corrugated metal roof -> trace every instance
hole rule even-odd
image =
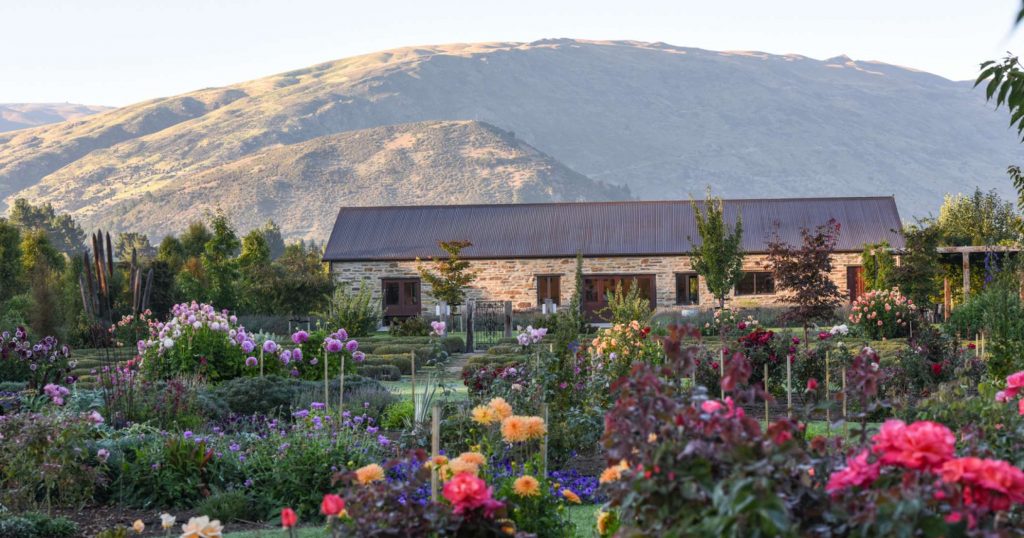
[[[340,210],[324,255],[324,261],[405,260],[445,255],[437,246],[438,241],[469,240],[473,245],[462,252],[466,259],[561,257],[573,257],[578,250],[585,256],[676,255],[691,251],[691,242],[700,243],[690,201],[646,201],[427,206],[346,207]],[[742,215],[744,251],[752,253],[764,253],[774,232],[790,244],[799,244],[801,228],[814,228],[834,217],[842,226],[837,251],[861,251],[864,244],[887,240],[894,248],[902,248],[901,224],[894,197],[767,199],[725,200],[726,222],[734,222],[737,215]]]

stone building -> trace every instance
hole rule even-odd
[[[478,275],[466,293],[470,300],[511,301],[516,310],[534,310],[547,300],[564,306],[573,293],[576,255],[582,253],[584,278],[583,307],[588,316],[606,307],[606,293],[622,280],[627,286],[635,280],[656,310],[709,307],[715,305],[702,277],[694,273],[688,253],[699,240],[691,201],[629,201],[617,202],[486,205],[358,207],[340,209],[324,257],[334,278],[355,287],[371,285],[388,318],[432,313],[435,306],[429,287],[421,283],[417,267],[446,254],[437,246],[440,241],[466,240],[473,244],[461,253]],[[893,197],[757,199],[725,200],[725,220],[732,224],[739,215],[743,221],[744,276],[729,300],[735,307],[782,303],[784,294],[776,289],[771,275],[764,267],[768,242],[775,237],[798,246],[803,228],[813,228],[835,217],[842,227],[834,259],[833,281],[853,299],[864,290],[860,255],[864,245],[886,241],[895,248],[903,248],[900,217]]]

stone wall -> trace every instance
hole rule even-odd
[[[574,290],[575,258],[539,258],[532,259],[471,260],[471,269],[479,274],[467,291],[468,298],[478,300],[501,300],[512,301],[515,310],[529,310],[539,308],[537,301],[536,277],[540,275],[560,275],[561,304],[567,304]],[[600,274],[655,274],[655,289],[658,311],[679,308],[675,306],[675,273],[693,272],[689,256],[660,256],[652,257],[636,256],[632,257],[603,257],[583,258],[583,271],[585,275]],[[375,298],[380,301],[381,278],[418,277],[417,261],[371,261],[367,262],[331,262],[331,273],[337,281],[349,283],[356,290],[364,281],[373,287]],[[860,264],[860,253],[839,253],[834,255],[833,279],[845,295],[847,288],[847,266]],[[743,296],[732,299],[730,303],[740,307],[777,304],[785,303],[783,294]],[[743,266],[744,271],[763,271],[766,255],[748,255]],[[423,282],[421,293],[423,313],[431,311],[435,303],[428,284]],[[700,307],[712,307],[715,301],[706,287],[704,279],[700,278]]]

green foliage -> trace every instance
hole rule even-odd
[[[262,514],[258,513],[254,502],[250,495],[240,490],[231,490],[227,491],[217,491],[197,504],[195,508],[196,512],[225,523],[235,521],[253,521],[261,519]]]
[[[945,244],[958,246],[1011,245],[1021,239],[1021,218],[1016,214],[1013,204],[1003,201],[995,189],[986,194],[977,187],[972,196],[966,196],[962,194],[946,195],[945,200],[939,211],[936,225],[941,232]]]
[[[392,320],[389,329],[389,333],[393,336],[399,337],[416,336],[428,336],[432,331],[429,321],[419,316],[415,316],[402,320]]]
[[[299,382],[274,376],[264,377],[239,377],[222,383],[213,389],[213,394],[224,403],[230,412],[241,415],[263,414],[275,416],[285,416],[291,413],[291,405],[296,395]]]
[[[234,258],[238,253],[241,244],[227,217],[219,211],[212,220],[213,234],[203,247],[202,260],[206,275],[209,279],[209,301],[222,307],[231,309],[237,307],[237,296],[235,284],[239,277],[236,260]]]
[[[621,280],[617,283],[614,291],[609,292],[607,298],[608,305],[603,313],[607,321],[617,324],[627,324],[634,320],[645,326],[649,324],[652,315],[652,311],[649,299],[641,294],[641,290],[636,278],[625,289]]]
[[[1007,282],[998,282],[982,292],[971,297],[970,301],[954,311],[947,330],[952,332],[961,331],[961,335],[968,336],[980,329],[986,334],[990,356],[988,363],[990,373],[995,377],[1000,378],[1024,369],[1024,302],[1021,301],[1018,288]]]
[[[382,318],[382,311],[379,301],[374,301],[371,284],[366,279],[359,284],[358,291],[352,291],[344,284],[337,286],[327,300],[327,312],[314,314],[324,320],[330,326],[345,327],[351,337],[361,337],[375,333]]]
[[[60,516],[53,517],[39,512],[26,512],[15,514],[0,512],[0,538],[73,538],[80,535],[77,524],[67,518]]]
[[[387,430],[395,430],[406,429],[412,426],[414,415],[414,402],[410,399],[403,399],[389,405],[385,410],[380,421],[381,427]]]
[[[286,246],[279,226],[273,220],[269,220],[261,227],[256,229],[262,234],[269,250],[270,259],[275,260],[284,254]]]
[[[50,203],[38,206],[34,206],[25,199],[18,198],[10,209],[9,216],[10,222],[24,231],[38,231],[43,233],[51,245],[60,252],[69,255],[76,255],[82,250],[85,240],[85,235],[81,228],[69,214],[58,214]]]
[[[273,311],[302,314],[322,309],[325,296],[331,292],[334,284],[327,270],[327,266],[322,261],[322,249],[312,244],[308,245],[300,241],[286,246],[282,255],[275,259],[273,264],[277,279],[273,284],[278,297]]]
[[[905,249],[901,257],[901,265],[895,269],[893,280],[902,294],[910,299],[920,307],[930,304],[932,297],[936,296],[942,286],[941,275],[942,271],[936,251],[940,243],[941,233],[937,227],[926,222],[906,227],[903,232],[905,239]]]
[[[552,481],[542,473],[538,465],[527,464],[522,467],[522,474],[534,477],[539,483],[539,493],[534,496],[520,496],[515,493],[513,484],[520,475],[513,474],[501,480],[497,488],[497,496],[506,500],[509,516],[516,524],[517,531],[548,538],[571,538],[576,536],[576,530],[563,505],[564,500],[555,495]]]
[[[706,200],[702,206],[691,200],[701,244],[696,246],[690,237],[691,249],[690,254],[694,270],[703,277],[709,290],[719,303],[719,307],[724,307],[726,297],[742,277],[742,264],[744,256],[742,248],[742,221],[739,215],[731,231],[724,221],[724,204],[720,198],[712,198],[709,187]]]
[[[188,508],[211,493],[211,487],[221,485],[233,472],[238,473],[237,466],[227,459],[215,458],[213,450],[206,441],[199,441],[180,435],[173,435],[166,438],[142,443],[125,451],[116,487],[125,504],[142,508]]]
[[[135,251],[138,261],[143,261],[152,259],[157,253],[155,248],[151,245],[148,237],[144,234],[133,232],[123,232],[117,234],[116,238],[113,245],[115,260],[122,262],[130,262],[132,258],[132,252]]]
[[[391,364],[383,364],[377,365],[369,364],[365,364],[357,367],[357,373],[362,376],[373,379],[383,381],[397,381],[401,380],[402,373],[398,366]]]
[[[864,276],[865,287],[866,291],[888,289],[893,286],[893,274],[895,270],[895,258],[890,250],[890,245],[886,240],[879,243],[865,245],[861,258]]]
[[[402,375],[411,375],[411,359],[409,354],[400,354],[398,355],[376,355],[367,357],[362,364],[369,366],[393,366],[397,368]]]
[[[6,219],[0,218],[0,302],[7,301],[20,292],[21,288],[19,284],[23,273],[21,243],[21,234],[18,228],[12,224]]]
[[[469,270],[470,262],[460,259],[460,255],[463,250],[472,246],[470,241],[443,241],[439,243],[439,247],[448,254],[447,258],[441,259],[431,258],[435,273],[422,266],[417,267],[422,280],[431,287],[431,294],[435,300],[441,301],[453,306],[463,304],[465,299],[465,288],[476,278],[476,274]]]

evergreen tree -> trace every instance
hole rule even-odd
[[[239,274],[235,257],[238,253],[241,244],[235,232],[227,218],[222,212],[217,212],[212,221],[212,235],[204,246],[204,251],[201,258],[203,267],[210,284],[210,299],[217,308],[233,309],[237,307],[236,284],[239,278]]]
[[[5,219],[0,218],[0,302],[5,302],[15,295],[20,293],[23,273],[21,243],[21,235],[18,228]]]
[[[11,223],[26,231],[40,230],[45,233],[51,245],[59,251],[71,256],[79,253],[84,249],[85,235],[81,228],[69,214],[58,214],[50,203],[38,206],[34,206],[25,199],[18,198],[15,202],[10,211],[9,215]]]
[[[431,286],[432,290],[431,294],[436,300],[441,301],[453,306],[462,304],[465,300],[465,288],[476,278],[476,274],[469,270],[471,263],[460,258],[461,251],[472,246],[470,241],[444,241],[439,243],[439,247],[448,254],[447,258],[439,259],[431,258],[436,273],[422,266],[418,267],[422,280]]]

